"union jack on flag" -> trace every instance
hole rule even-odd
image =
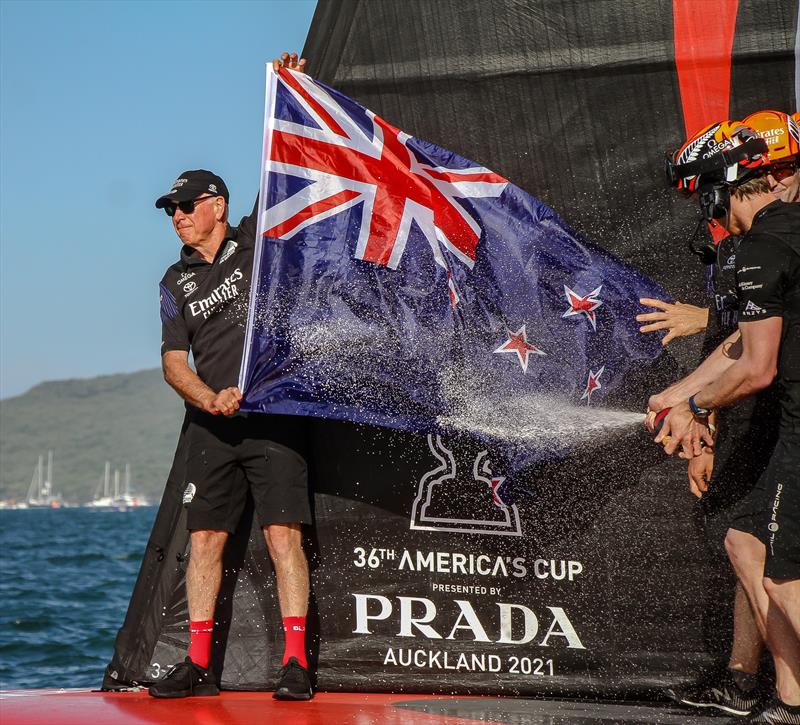
[[[414,149],[409,136],[366,109],[344,107],[329,91],[306,75],[283,68],[271,77],[275,103],[266,127],[265,152],[267,174],[285,175],[310,182],[267,208],[263,235],[287,240],[310,225],[360,204],[360,222],[354,254],[355,258],[396,269],[402,259],[411,226],[414,222],[429,244],[436,264],[449,271],[442,247],[470,268],[474,265],[481,227],[457,199],[499,197],[509,182],[486,168],[431,165]],[[450,274],[451,302],[457,303],[457,294]]]

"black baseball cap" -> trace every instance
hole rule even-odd
[[[164,208],[169,202],[178,203],[194,199],[203,194],[212,194],[216,196],[222,196],[227,203],[229,199],[229,193],[227,187],[221,177],[209,171],[201,169],[182,172],[172,184],[170,191],[158,198],[155,203],[155,207],[159,209]]]

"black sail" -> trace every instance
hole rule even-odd
[[[519,535],[499,536],[475,524],[482,515],[477,464],[483,452],[473,439],[446,440],[331,421],[312,421],[310,458],[316,526],[306,537],[312,571],[311,650],[320,689],[523,694],[548,693],[605,696],[646,695],[728,657],[733,580],[716,534],[686,489],[685,463],[665,459],[640,431],[578,448],[565,459],[528,471],[527,492],[514,505]],[[401,129],[481,163],[548,203],[576,229],[659,282],[677,299],[706,305],[706,271],[684,246],[696,223],[696,209],[665,187],[662,158],[702,122],[741,117],[761,108],[797,110],[797,2],[715,3],[698,0],[319,0],[304,52],[312,75],[355,99]],[[108,688],[152,681],[187,654],[188,634],[184,579],[189,548],[182,507],[184,453],[181,442],[104,684]],[[225,575],[216,615],[214,658],[226,689],[271,689],[283,641],[271,566],[250,506],[226,552]],[[702,340],[684,339],[671,343],[655,376],[631,382],[619,405],[644,410],[646,395],[697,364]],[[447,452],[452,453],[453,487],[437,519],[458,522],[438,529],[415,518],[424,489]]]

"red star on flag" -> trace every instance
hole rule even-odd
[[[585,314],[595,331],[596,331],[596,315],[595,311],[604,303],[597,297],[602,289],[602,285],[586,295],[582,297],[564,284],[564,290],[569,307],[561,317],[564,318],[579,314]]]
[[[584,394],[581,396],[581,400],[586,399],[589,406],[590,402],[591,394],[597,390],[601,389],[600,377],[604,371],[604,365],[594,373],[590,369],[589,376]]]
[[[495,353],[516,353],[521,366],[525,373],[527,370],[529,354],[546,355],[543,351],[527,341],[525,326],[524,324],[515,332],[508,331],[508,340],[492,352]]]

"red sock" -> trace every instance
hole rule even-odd
[[[282,663],[285,665],[291,657],[296,657],[301,666],[307,669],[307,662],[305,650],[305,640],[306,616],[295,616],[293,617],[283,617],[282,621],[285,635],[285,649]]]
[[[214,619],[202,621],[190,621],[190,639],[189,656],[194,664],[204,668],[208,668],[210,660],[211,647]]]

